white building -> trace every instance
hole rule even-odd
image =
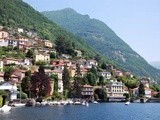
[[[3,60],[0,60],[0,70],[2,73],[3,69]]]
[[[0,90],[9,90],[10,94],[11,92],[10,96],[10,100],[18,99],[17,98],[17,93],[18,93],[16,84],[14,85],[11,84],[7,82],[1,85],[0,86]]]
[[[43,54],[38,53],[36,54],[35,55],[35,60],[36,62],[41,61],[50,62],[50,55],[45,53]]]
[[[7,47],[8,45],[8,40],[6,39],[1,39],[0,37],[0,46],[4,46]]]
[[[124,91],[124,84],[121,82],[111,80],[110,84],[107,86],[107,95],[110,101],[120,101],[125,99],[124,95],[123,97]]]
[[[111,79],[111,73],[109,72],[100,72],[99,75],[102,76],[107,80]]]

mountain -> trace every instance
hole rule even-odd
[[[160,62],[158,61],[154,62],[150,62],[151,65],[158,69],[160,69]]]
[[[39,36],[44,39],[48,39],[53,41],[59,37],[60,36],[62,36],[69,40],[70,42],[75,43],[76,49],[79,49],[85,52],[85,55],[90,57],[91,56],[95,56],[96,54],[96,52],[90,47],[81,39],[77,37],[75,37],[72,33],[68,32],[53,22],[49,20],[43,15],[37,11],[35,10],[29,5],[21,0],[0,0],[0,25],[10,28],[14,29],[19,27],[24,29],[25,30],[31,31],[31,30],[38,33],[38,37]]]
[[[76,35],[84,39],[88,45],[91,45],[95,50],[111,59],[112,60],[119,66],[123,69],[127,71],[129,71],[135,73],[136,75],[145,76],[151,77],[159,80],[160,78],[160,70],[157,69],[148,64],[142,57],[133,50],[132,50],[130,46],[126,44],[123,40],[114,33],[114,31],[109,28],[106,24],[99,20],[95,19],[90,19],[89,15],[82,15],[78,13],[74,10],[70,8],[54,11],[45,11],[41,13],[46,16],[49,19],[53,21],[62,27]]]

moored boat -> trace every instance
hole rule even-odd
[[[10,111],[11,109],[11,107],[7,105],[4,105],[4,106],[0,108],[0,112],[2,113],[6,113]]]

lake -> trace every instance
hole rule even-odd
[[[8,114],[0,114],[0,120],[160,120],[160,104],[158,103],[147,103],[143,104],[133,103],[127,106],[123,104],[125,103],[102,103],[100,104],[89,104],[89,107],[84,106],[80,105],[73,105],[59,106],[55,106],[35,107],[30,107],[16,108],[12,108],[10,113]]]

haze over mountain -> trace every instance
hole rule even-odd
[[[160,61],[155,61],[157,62],[150,62],[151,65],[158,69],[160,69]]]
[[[138,75],[143,76],[153,77],[159,79],[160,74],[160,70],[157,69],[148,64],[145,59],[144,59],[138,54],[128,45],[119,37],[104,23],[99,20],[95,19],[90,19],[89,15],[82,15],[78,13],[74,10],[70,8],[54,11],[43,12],[41,13],[62,27],[85,40],[87,44],[91,45],[96,50],[102,54],[108,57],[112,60],[118,65],[125,70],[130,71]]]

